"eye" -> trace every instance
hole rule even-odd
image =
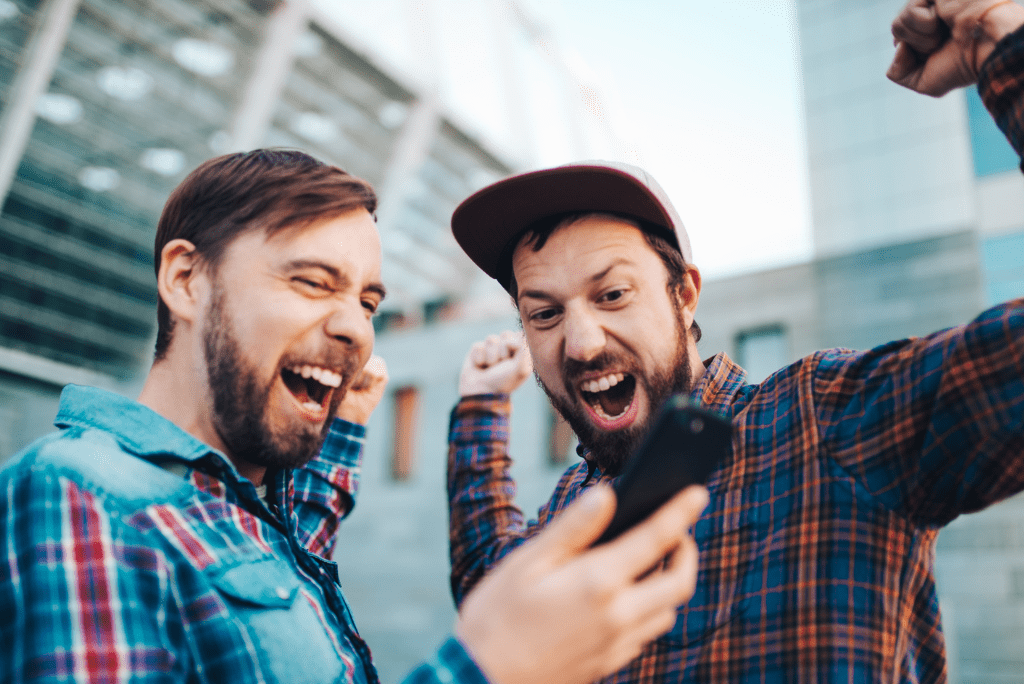
[[[371,315],[376,313],[380,303],[374,300],[369,300],[363,299],[362,304],[363,308],[368,311]]]
[[[621,300],[626,294],[626,289],[616,289],[604,293],[599,297],[599,301],[611,303]]]
[[[311,291],[316,294],[322,294],[330,291],[329,286],[324,282],[306,277],[299,277],[297,276],[292,278],[292,282],[296,284],[302,289],[307,291]]]
[[[552,307],[548,307],[530,313],[528,319],[534,324],[540,326],[553,322],[559,313],[559,309]]]

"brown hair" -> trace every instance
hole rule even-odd
[[[511,241],[503,256],[510,264],[513,252],[520,245],[529,245],[534,252],[539,252],[553,233],[561,227],[565,227],[595,216],[607,216],[623,221],[640,229],[649,246],[658,254],[668,273],[667,289],[674,298],[680,297],[685,281],[687,264],[667,229],[640,221],[635,218],[613,214],[589,212],[557,215],[544,218],[527,227],[517,238]],[[518,287],[513,270],[509,264],[508,291],[512,297],[514,304],[518,310]],[[702,333],[697,322],[693,321],[690,328],[690,333],[695,343],[700,341]]]
[[[159,276],[162,248],[173,239],[186,239],[194,245],[199,256],[208,267],[215,269],[228,245],[245,231],[261,229],[270,235],[288,227],[302,226],[321,219],[330,219],[357,208],[363,208],[372,214],[376,210],[377,199],[372,187],[366,182],[300,151],[281,149],[258,149],[249,152],[224,155],[206,161],[189,174],[168,198],[157,227],[154,251],[154,268]],[[168,307],[159,299],[155,360],[163,359],[172,338],[173,324]]]

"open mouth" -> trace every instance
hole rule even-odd
[[[631,374],[618,372],[607,374],[599,378],[581,382],[579,388],[584,402],[589,407],[597,425],[606,430],[617,429],[631,423],[637,411],[636,400],[636,380]]]
[[[333,391],[341,385],[342,377],[340,373],[318,366],[304,365],[281,369],[281,376],[284,384],[305,411],[309,413],[311,418],[322,419]]]

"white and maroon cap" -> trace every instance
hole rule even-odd
[[[660,185],[642,169],[628,164],[605,161],[587,161],[516,175],[483,188],[464,200],[454,211],[451,221],[454,237],[464,251],[481,269],[508,289],[510,280],[512,251],[519,238],[530,226],[543,219],[581,213],[610,213],[636,219],[644,229],[660,234],[678,249],[686,263],[692,263],[690,243],[681,219]]]

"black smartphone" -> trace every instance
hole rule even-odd
[[[647,517],[679,491],[692,484],[704,484],[728,451],[731,445],[732,425],[726,417],[695,405],[686,395],[673,395],[661,408],[652,429],[636,452],[627,463],[614,488],[617,499],[617,506],[613,519],[595,545],[609,541]]]

